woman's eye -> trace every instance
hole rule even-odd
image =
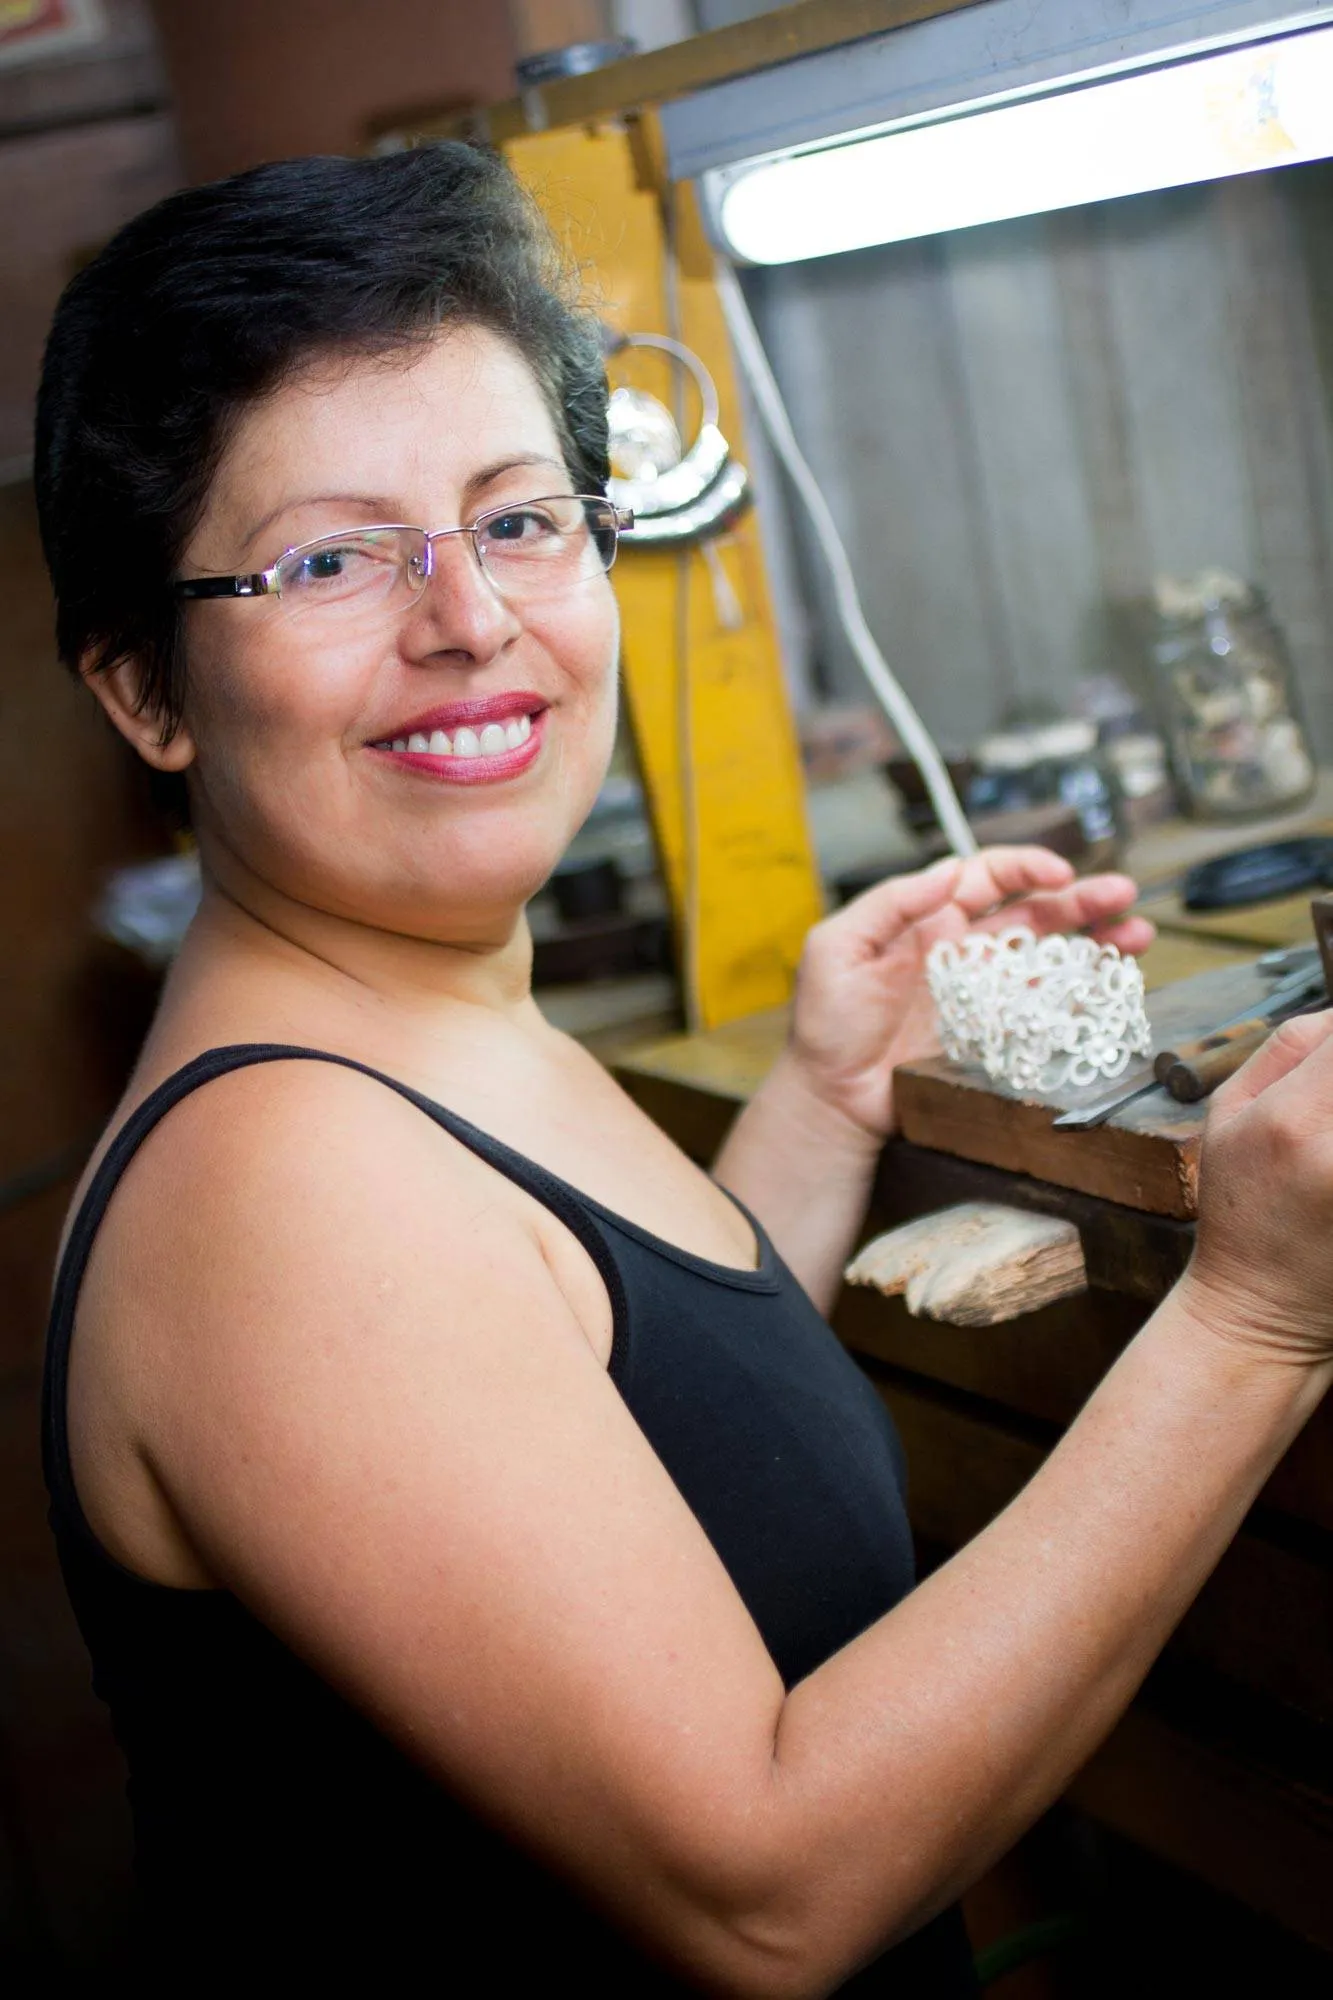
[[[295,581],[302,584],[316,584],[344,577],[350,564],[354,559],[355,551],[344,548],[332,548],[314,552],[302,559]]]
[[[345,560],[345,551],[329,549],[307,559],[305,566],[306,573],[313,579],[317,579],[336,576],[342,573]]]
[[[550,519],[539,511],[530,509],[518,509],[491,518],[486,524],[486,537],[489,542],[511,544],[537,540],[553,535],[556,531]]]
[[[313,597],[343,597],[391,580],[397,565],[397,550],[390,541],[381,544],[353,540],[314,549],[292,560],[282,579],[282,587],[295,594]]]

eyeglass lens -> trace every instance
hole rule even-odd
[[[510,598],[554,593],[611,568],[617,545],[616,517],[610,503],[594,497],[558,496],[488,511],[461,533],[470,535],[482,567],[499,592]],[[430,568],[430,542],[449,538],[406,527],[360,530],[327,537],[292,551],[275,566],[279,592],[290,608],[341,607],[364,609],[421,590]]]

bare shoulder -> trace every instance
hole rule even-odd
[[[385,1083],[341,1065],[303,1059],[250,1065],[211,1080],[177,1103],[145,1139],[120,1181],[98,1234],[80,1296],[69,1396],[70,1436],[81,1496],[98,1535],[122,1562],[163,1582],[206,1584],[215,1568],[185,1525],[194,1482],[209,1474],[219,1438],[263,1430],[264,1413],[312,1413],[335,1379],[344,1385],[349,1410],[323,1412],[328,1422],[348,1420],[347,1448],[355,1446],[356,1381],[371,1368],[403,1388],[446,1369],[456,1384],[478,1367],[496,1324],[519,1325],[596,1363],[598,1306],[609,1314],[594,1274],[568,1268],[578,1250],[552,1255],[546,1215]]]
[[[159,1282],[180,1265],[180,1282],[193,1283],[202,1268],[215,1280],[230,1258],[251,1264],[270,1244],[289,1257],[305,1240],[338,1239],[350,1225],[354,1237],[389,1205],[405,1230],[425,1202],[477,1179],[471,1157],[414,1105],[380,1080],[342,1064],[296,1057],[251,1063],[207,1080],[174,1105],[144,1138],[118,1186],[102,1229],[124,1255],[150,1260]]]
[[[337,1062],[294,1059],[255,1063],[216,1077],[178,1102],[145,1139],[113,1196],[89,1273],[89,1302],[95,1309],[132,1297],[139,1327],[166,1331],[174,1354],[188,1358],[192,1327],[205,1327],[211,1355],[234,1340],[244,1349],[259,1299],[288,1308],[264,1327],[266,1349],[299,1339],[311,1312],[299,1303],[335,1294],[346,1303],[369,1291],[401,1296],[449,1269],[451,1287],[483,1295],[507,1271],[529,1262],[536,1277],[543,1263],[529,1203],[404,1096],[376,1078]]]

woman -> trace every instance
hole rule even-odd
[[[802,965],[791,1043],[708,1180],[532,1004],[524,908],[591,807],[612,746],[617,638],[601,368],[595,336],[563,301],[539,232],[503,166],[463,147],[364,161],[302,160],[177,196],[131,225],[71,286],[56,317],[42,390],[38,485],[65,655],[150,766],[185,779],[207,890],[124,1101],[77,1202],[53,1308],[46,1438],[54,1517],[71,1592],[130,1763],[141,1873],[161,1977],[189,1990],[248,1971],[519,1990],[557,1970],[587,1993],[966,1993],[970,1973],[950,1903],[1054,1797],[1112,1723],[1329,1377],[1326,1116],[1333,1066],[1325,1019],[1286,1028],[1218,1102],[1199,1255],[1025,1493],[972,1545],[913,1592],[895,1443],[877,1399],[822,1325],[892,1115],[891,1066],[928,1042],[922,949],[994,912],[1144,945],[1123,877],[1080,882],[1050,853],[1006,849],[885,885],[814,931]]]

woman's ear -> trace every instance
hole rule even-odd
[[[164,739],[163,716],[156,706],[142,704],[142,673],[138,662],[130,658],[105,669],[96,669],[86,662],[81,665],[81,676],[116,728],[148,764],[160,772],[181,773],[193,762],[196,753],[192,735],[183,721]]]

